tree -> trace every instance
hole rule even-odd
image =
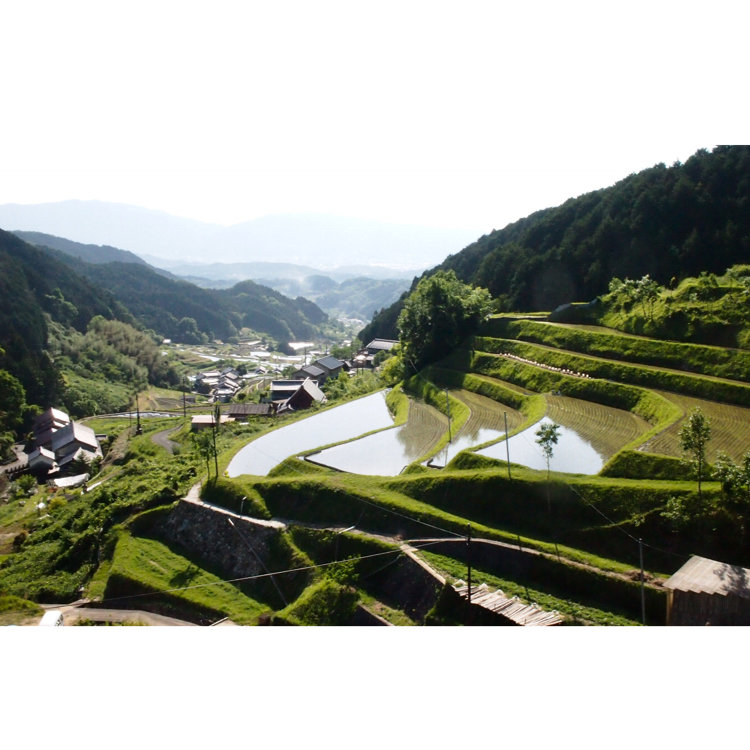
[[[26,406],[26,393],[20,381],[6,370],[0,370],[0,432],[13,430],[21,423],[23,410]]]
[[[541,446],[546,460],[547,470],[547,488],[548,512],[551,512],[550,485],[549,487],[550,469],[550,461],[553,456],[554,446],[558,443],[559,435],[560,425],[552,422],[543,422],[535,433],[537,437],[536,443]]]
[[[699,499],[701,496],[701,484],[706,472],[706,452],[711,433],[710,421],[699,408],[695,408],[681,428],[679,434],[681,449],[689,456],[688,461],[697,477]]]
[[[193,434],[191,437],[193,444],[200,457],[206,461],[207,473],[210,478],[210,462],[211,458],[214,454],[214,443],[211,434],[204,430]]]
[[[454,271],[437,271],[431,276],[422,278],[406,300],[398,319],[399,338],[404,362],[413,372],[438,359],[460,344],[462,340],[475,331],[480,323],[492,309],[491,296],[486,289],[465,284],[459,281]]]
[[[559,435],[560,425],[552,422],[544,422],[536,432],[537,439],[536,441],[541,447],[545,457],[547,466],[547,477],[549,481],[550,461],[553,456],[554,446],[558,443]]]
[[[740,540],[744,547],[745,543],[748,523],[750,519],[750,450],[745,455],[740,465],[735,464],[731,458],[723,452],[719,453],[714,469],[714,477],[721,482],[724,509],[734,516],[740,530]]]

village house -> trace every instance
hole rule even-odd
[[[394,346],[399,343],[397,340],[374,338],[365,348],[365,352],[367,355],[374,356],[382,351],[391,351]]]
[[[304,379],[296,379],[292,380],[275,380],[271,381],[270,390],[270,398],[271,402],[275,403],[287,400],[295,392],[296,392],[304,381]]]
[[[374,358],[381,352],[390,352],[397,343],[400,343],[396,340],[374,338],[363,350],[362,348],[352,360],[352,365],[355,369],[370,368],[374,368]]]
[[[38,474],[53,474],[65,471],[69,464],[79,459],[83,459],[90,464],[94,459],[104,457],[97,436],[91,428],[85,425],[71,421],[66,413],[51,407],[36,419],[33,428],[35,448],[28,455],[28,464],[31,471]]]
[[[274,411],[273,405],[269,403],[234,403],[228,405],[224,410],[226,416],[236,421],[245,422],[251,417],[260,416],[268,416],[273,415]]]
[[[234,368],[228,367],[221,370],[212,370],[198,373],[195,378],[195,387],[198,392],[209,394],[212,402],[227,402],[234,397],[241,388],[239,375]]]
[[[49,408],[37,417],[34,421],[32,428],[35,446],[48,448],[50,447],[53,433],[70,423],[70,418],[68,414],[57,409],[53,408]]]
[[[303,380],[309,378],[315,381],[320,385],[322,385],[328,375],[327,371],[313,363],[312,364],[306,365],[297,370],[293,374],[293,378],[297,380]]]
[[[213,428],[215,424],[214,414],[200,414],[198,415],[194,415],[191,420],[191,431],[196,432],[203,429],[209,428]],[[234,421],[234,419],[227,415],[221,413],[219,420],[219,425]]]
[[[295,411],[309,408],[314,403],[325,403],[326,397],[315,382],[308,378],[302,382],[294,392],[286,399],[277,404],[276,408],[277,413],[281,414],[287,411]]]

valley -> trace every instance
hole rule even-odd
[[[97,263],[0,232],[2,328],[0,427],[5,453],[37,449],[35,419],[47,408],[63,409],[97,436],[103,450],[78,486],[17,470],[0,476],[0,622],[27,625],[52,605],[76,606],[76,620],[87,621],[86,610],[146,611],[200,625],[515,625],[539,617],[548,626],[662,626],[695,614],[675,590],[678,571],[696,558],[735,572],[750,566],[750,320],[747,234],[737,211],[748,182],[736,176],[750,165],[747,147],[718,148],[671,168],[655,168],[487,235],[416,280],[362,328],[343,325],[305,296],[292,299],[249,278],[222,289],[199,287],[118,255]],[[726,599],[706,598],[712,624],[744,623],[746,591],[739,583]],[[696,231],[675,219],[677,197],[716,229]],[[340,282],[306,278],[322,294]],[[690,184],[701,200],[684,202]],[[222,376],[234,384],[220,396]],[[657,231],[647,236],[646,213]]]

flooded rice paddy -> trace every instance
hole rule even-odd
[[[403,425],[389,429],[340,445],[332,447],[308,456],[309,461],[351,473],[382,476],[394,476],[400,473],[405,467],[428,453],[446,431],[447,427],[447,419],[434,408],[425,404],[411,401],[408,421]]]
[[[246,474],[265,476],[277,465],[287,458],[319,446],[352,439],[372,431],[392,426],[393,422],[385,401],[386,391],[381,391],[319,413],[267,433],[247,444],[232,459],[226,471],[231,478]]]
[[[449,428],[446,417],[434,408],[421,402],[411,401],[408,422],[395,428],[385,401],[385,390],[305,418],[265,434],[248,444],[235,455],[227,470],[230,478],[245,474],[265,476],[286,458],[313,450],[319,446],[337,444],[307,456],[311,462],[346,472],[366,475],[395,476],[411,463],[429,455]],[[542,423],[554,421],[561,425],[550,466],[553,471],[582,474],[596,474],[614,453],[648,427],[646,422],[627,412],[560,396],[547,396],[548,416],[509,439],[506,446],[504,424],[507,415],[509,431],[517,429],[523,418],[520,413],[487,398],[465,391],[452,391],[453,395],[466,403],[471,408],[471,417],[460,431],[428,463],[433,466],[444,467],[461,451],[494,441],[492,445],[476,451],[480,455],[505,462],[509,450],[511,462],[539,470],[546,470],[546,459],[534,435]]]
[[[575,430],[561,426],[559,432],[559,438],[550,461],[550,471],[591,475],[598,473],[605,463],[605,457],[595,449],[593,445],[578,434]],[[551,424],[552,420],[546,417],[523,431],[513,436],[507,441],[502,441],[475,452],[477,454],[504,461],[510,453],[510,462],[538,470],[547,470],[546,459],[540,445],[536,443],[536,432],[542,424]]]

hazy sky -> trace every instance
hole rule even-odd
[[[661,162],[683,161],[699,148],[741,141],[747,121],[745,24],[733,12],[740,3],[712,2],[707,18],[704,3],[462,2],[277,2],[58,2],[27,1],[3,5],[0,63],[4,115],[0,119],[0,203],[34,203],[77,198],[129,203],[227,225],[271,213],[315,212],[435,226],[476,229],[479,234]]]

